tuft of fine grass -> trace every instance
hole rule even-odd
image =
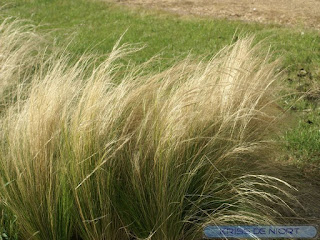
[[[161,52],[162,61],[145,70],[164,69],[172,65],[172,59],[181,58],[189,51],[196,55],[201,55],[216,52],[240,34],[237,33],[255,34],[257,41],[263,40],[272,46],[275,58],[280,57],[284,58],[279,68],[283,69],[289,81],[294,81],[289,86],[288,93],[296,95],[296,87],[302,83],[304,91],[308,91],[309,77],[299,78],[300,69],[305,69],[310,77],[319,83],[320,40],[319,33],[313,29],[306,29],[301,26],[287,27],[276,25],[249,23],[234,21],[211,19],[201,19],[197,17],[180,17],[142,9],[136,10],[103,1],[71,0],[59,0],[51,1],[35,0],[31,1],[19,0],[2,0],[1,14],[7,16],[15,16],[32,20],[36,25],[40,24],[39,30],[54,31],[54,36],[58,45],[63,45],[71,35],[74,40],[69,44],[67,49],[78,57],[90,48],[96,53],[105,54],[111,51],[114,43],[123,32],[128,31],[122,40],[130,43],[143,42],[148,47],[129,57],[133,61],[141,63]],[[305,168],[309,168],[310,158],[315,165],[319,165],[319,151],[316,146],[319,139],[315,125],[297,126],[300,130],[290,129],[284,140],[289,148],[284,148],[285,152],[284,158],[289,158],[291,163],[300,162]],[[304,122],[305,112],[310,109],[309,105],[313,105],[313,110],[308,115],[309,120],[314,118],[314,122],[319,122],[319,112],[317,108],[317,101],[309,100],[298,103],[298,114],[294,117]],[[311,139],[313,147],[310,152],[310,145],[308,141],[302,141],[297,145],[302,138],[298,136],[301,132],[307,138]],[[285,103],[281,106],[285,108],[297,103],[289,100]]]
[[[33,56],[39,62],[33,72],[28,75],[27,92],[16,92],[19,101],[13,101],[4,108],[1,118],[0,170],[1,176],[1,186],[0,194],[7,210],[15,216],[21,239],[153,239],[158,240],[201,239],[203,226],[209,224],[246,223],[274,223],[281,214],[281,208],[289,208],[286,202],[290,196],[285,190],[291,186],[279,179],[262,175],[243,174],[241,168],[265,162],[276,150],[271,140],[273,135],[279,132],[278,124],[283,114],[275,102],[278,90],[275,84],[279,77],[275,72],[278,63],[270,62],[269,54],[261,55],[259,46],[253,46],[253,37],[239,39],[235,44],[222,50],[208,61],[194,60],[190,57],[161,72],[144,74],[145,65],[123,68],[117,64],[119,59],[132,50],[117,44],[103,62],[98,64],[94,57],[82,57],[74,64],[70,64],[70,58],[63,53],[56,53],[47,59]],[[10,38],[11,34],[2,34],[3,38],[9,36],[4,43],[10,45],[15,38]],[[19,83],[25,82],[25,75],[18,75]],[[11,75],[4,75],[6,83],[11,79]],[[4,23],[4,29],[11,26]],[[12,54],[18,49],[13,47]]]
[[[41,56],[44,40],[42,37],[35,33],[35,27],[22,21],[16,20],[12,18],[7,18],[2,20],[0,26],[0,70],[0,113],[9,104],[18,100],[17,97],[23,97],[25,92],[27,92],[27,83],[30,79],[30,76],[37,66],[37,62],[41,61]]]

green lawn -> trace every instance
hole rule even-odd
[[[257,41],[264,40],[265,46],[270,46],[275,57],[281,57],[283,65],[285,85],[289,86],[289,92],[294,94],[302,90],[315,89],[319,87],[320,39],[319,32],[298,27],[284,27],[276,25],[266,25],[234,21],[179,17],[157,12],[131,10],[107,3],[81,0],[1,0],[0,4],[2,7],[1,16],[12,16],[22,19],[26,19],[39,26],[38,30],[50,34],[58,46],[64,46],[68,43],[67,51],[79,56],[85,52],[90,52],[101,54],[109,52],[117,40],[125,33],[122,42],[134,44],[138,43],[146,47],[142,50],[130,56],[130,60],[137,63],[143,62],[155,55],[160,55],[160,60],[152,67],[163,69],[171,65],[173,61],[183,57],[190,53],[195,55],[206,56],[216,52],[224,46],[232,41],[240,35],[255,34]],[[289,96],[283,104],[284,109],[292,105],[295,110],[291,112],[291,118],[298,118],[299,122],[283,138],[285,147],[288,151],[289,158],[299,163],[311,162],[315,164],[320,164],[318,145],[320,136],[319,129],[320,111],[317,104],[320,100],[320,93],[316,91],[312,98],[304,99],[296,102],[297,95]],[[302,68],[306,70],[308,74],[301,77],[297,76]]]

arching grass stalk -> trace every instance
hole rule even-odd
[[[117,44],[103,62],[97,65],[94,57],[82,57],[76,64],[70,64],[69,57],[59,52],[43,59],[44,53],[34,55],[27,39],[19,42],[12,36],[11,23],[6,22],[2,24],[1,37],[5,44],[17,43],[17,47],[10,49],[6,55],[1,52],[2,62],[12,61],[13,66],[24,67],[31,55],[37,66],[26,74],[17,74],[4,68],[0,69],[1,82],[7,83],[16,78],[16,83],[28,82],[26,90],[12,93],[18,99],[5,105],[1,118],[0,170],[1,174],[1,197],[6,207],[17,219],[21,239],[115,239],[153,239],[158,240],[201,239],[203,226],[209,224],[250,223],[275,223],[275,216],[281,217],[281,207],[289,208],[286,202],[288,195],[285,190],[290,186],[278,179],[260,175],[244,175],[243,167],[265,161],[276,152],[271,137],[279,132],[278,123],[282,113],[275,102],[277,95],[276,81],[279,77],[275,71],[277,64],[269,61],[269,56],[261,55],[259,46],[253,46],[253,38],[244,38],[224,49],[208,61],[196,61],[189,58],[160,73],[142,74],[147,65],[129,67],[123,72],[117,61],[130,50]],[[11,57],[25,50],[26,60]],[[26,34],[23,29],[16,29],[19,34]],[[4,94],[1,101],[7,102]]]

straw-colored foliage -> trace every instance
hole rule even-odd
[[[260,54],[260,48],[253,45],[253,38],[244,38],[224,49],[208,61],[195,61],[189,58],[160,73],[142,74],[147,65],[124,68],[117,64],[128,49],[117,44],[103,62],[98,64],[94,58],[83,57],[75,64],[61,52],[49,57],[45,52],[34,47],[37,37],[18,22],[7,20],[2,23],[0,31],[0,77],[2,86],[1,95],[2,108],[1,119],[1,143],[0,148],[1,196],[4,209],[15,216],[21,239],[105,239],[153,239],[160,240],[201,239],[203,227],[207,224],[248,223],[272,223],[280,205],[285,206],[287,184],[278,179],[261,175],[242,174],[244,167],[264,161],[275,151],[270,139],[277,131],[279,117],[282,113],[274,102],[277,96],[275,63],[270,63],[269,58]],[[8,91],[3,87],[16,85],[18,91]]]

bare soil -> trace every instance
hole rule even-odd
[[[168,11],[182,15],[191,15],[204,16],[218,18],[225,18],[237,20],[254,21],[264,23],[272,23],[290,25],[295,25],[320,29],[320,0],[107,0],[127,5]]]

